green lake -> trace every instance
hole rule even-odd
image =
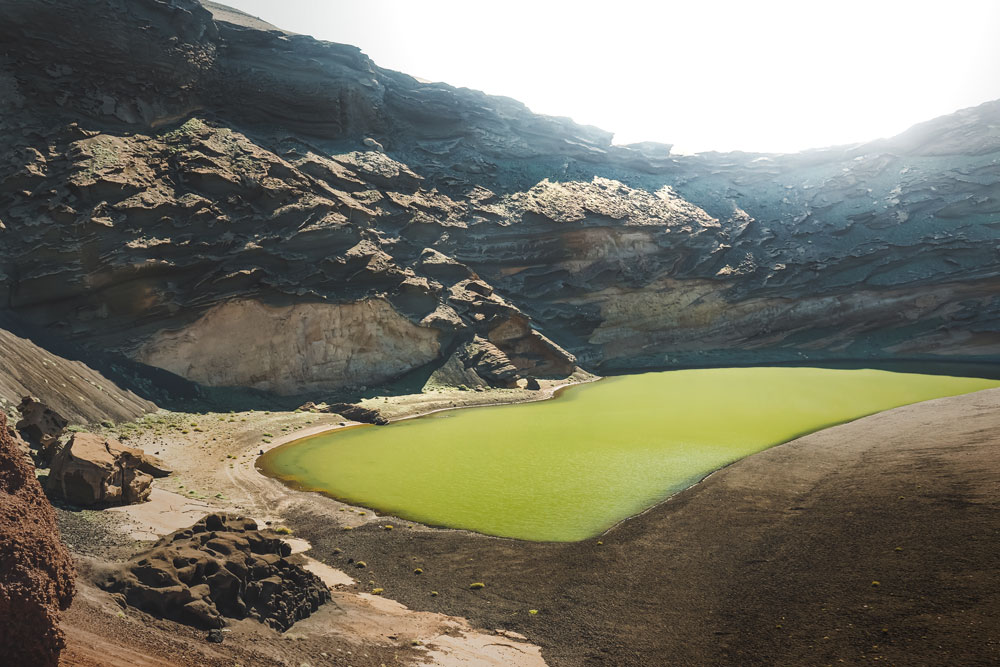
[[[573,541],[592,537],[703,478],[715,469],[769,447],[822,428],[901,405],[1000,386],[997,380],[867,370],[773,367],[665,371],[615,377],[565,389],[556,399],[532,403],[445,411],[380,427],[363,426],[307,438],[269,451],[257,462],[261,471],[301,488],[315,490],[357,505],[431,525],[462,528],[493,535],[540,541]]]

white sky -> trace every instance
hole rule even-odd
[[[677,151],[736,150],[780,152],[869,140],[897,133],[920,121],[1000,97],[1000,0],[866,0],[614,1],[340,0],[222,0],[282,28],[360,47],[379,65],[423,78],[517,98],[536,112],[564,116],[614,132],[616,144],[650,140],[676,144]]]

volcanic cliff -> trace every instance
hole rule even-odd
[[[814,359],[996,358],[1000,351],[1000,130],[1000,103],[994,102],[933,120],[890,140],[782,155],[736,153],[681,156],[660,144],[613,145],[611,133],[535,113],[516,101],[382,70],[356,48],[284,32],[217,5],[189,0],[2,0],[0,9],[0,325],[22,332],[19,346],[57,340],[67,364],[83,360],[134,391],[105,389],[120,413],[140,413],[163,378],[205,386],[235,386],[293,395],[357,388],[447,367],[451,379],[508,387],[522,378],[566,376],[578,364],[592,370]],[[34,391],[41,378],[24,369],[17,391]]]

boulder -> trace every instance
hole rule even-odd
[[[305,411],[317,413],[332,413],[339,414],[354,421],[378,425],[385,425],[389,423],[389,420],[381,414],[379,410],[371,408],[366,408],[357,404],[341,403],[332,403],[334,404],[308,402],[297,408],[301,411]]]
[[[26,460],[9,434],[6,415],[0,410],[0,665],[31,665],[45,667],[57,665],[65,637],[59,627],[59,611],[69,608],[75,589],[75,574],[70,554],[61,542],[53,510],[36,478],[33,466]]]
[[[80,432],[74,434],[67,445],[58,453],[53,461],[46,487],[49,493],[75,505],[88,506],[121,505],[140,503],[148,499],[153,478],[166,476],[169,472],[160,460],[144,453],[141,449],[127,447],[118,441],[89,433]]]
[[[210,514],[188,529],[177,531],[159,540],[151,549],[137,554],[120,568],[111,572],[100,585],[108,591],[121,595],[127,604],[157,616],[205,629],[222,628],[228,619],[253,619],[284,631],[331,599],[329,589],[318,577],[288,560],[292,549],[281,540],[263,535],[253,520],[222,514]]]
[[[68,424],[67,420],[35,397],[24,396],[18,407],[21,417],[15,427],[29,443],[38,449],[38,458],[41,463],[50,461],[57,448],[59,440]]]

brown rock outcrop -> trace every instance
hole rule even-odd
[[[75,590],[75,574],[69,553],[60,540],[53,510],[45,496],[31,466],[24,458],[8,432],[6,415],[0,410],[0,665],[56,666],[64,642],[63,635],[58,626],[59,612],[68,608]]]
[[[389,420],[383,416],[379,410],[371,408],[367,408],[360,405],[347,403],[332,403],[334,404],[308,402],[299,407],[299,410],[320,413],[332,413],[339,414],[344,417],[358,422],[379,425],[389,424]]]
[[[56,450],[59,440],[68,424],[66,419],[36,398],[29,396],[24,396],[18,406],[22,418],[16,423],[16,428],[28,442],[39,450],[39,460],[48,462]]]
[[[329,590],[318,577],[289,561],[290,547],[279,539],[266,537],[258,531],[254,520],[212,513],[190,528],[174,532],[158,541],[150,550],[137,554],[120,570],[111,574],[101,585],[109,591],[122,595],[125,602],[154,615],[203,628],[222,628],[226,618],[239,619],[252,618],[284,632],[298,620],[307,617],[331,598]]]
[[[130,448],[117,441],[94,434],[80,432],[73,435],[69,442],[54,458],[46,487],[48,492],[73,504],[87,506],[123,505],[143,502],[149,498],[153,478],[166,476],[169,472],[159,460],[136,448]]]

